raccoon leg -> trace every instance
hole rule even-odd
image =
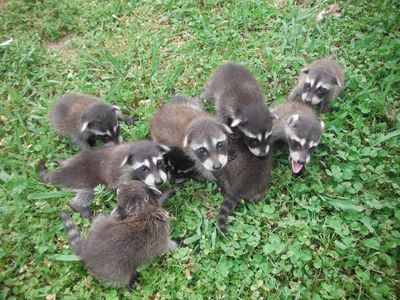
[[[291,92],[287,98],[287,101],[302,101],[301,94],[302,90],[302,86],[296,86]]]
[[[328,113],[330,110],[330,101],[326,100],[325,100],[321,102],[320,111],[320,113]]]
[[[240,199],[237,197],[233,195],[225,195],[225,198],[220,208],[218,218],[218,226],[222,233],[225,235],[227,234],[226,222],[227,218],[231,212],[235,209],[237,203]]]
[[[91,203],[94,197],[94,191],[92,190],[78,190],[76,196],[70,200],[69,204],[71,208],[75,211],[80,213],[82,217],[90,219],[91,217],[91,213],[88,207]]]
[[[129,291],[132,291],[136,283],[138,278],[138,274],[136,270],[135,269],[131,276],[129,280],[128,287]]]
[[[162,194],[158,199],[157,201],[160,207],[162,207],[169,198],[176,194],[176,190],[174,189],[170,189],[166,191],[162,193]]]

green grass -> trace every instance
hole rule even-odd
[[[9,46],[0,46],[0,160],[1,206],[0,297],[10,299],[56,298],[77,299],[171,299],[298,298],[395,299],[400,291],[398,267],[400,248],[400,119],[400,17],[398,1],[341,1],[342,14],[340,18],[327,17],[317,24],[315,16],[333,2],[326,1],[143,1],[65,1],[0,1],[0,42],[13,38]],[[186,239],[188,246],[171,255],[164,255],[144,267],[137,290],[116,289],[98,284],[72,256],[57,211],[69,209],[67,205],[70,193],[41,183],[34,171],[36,163],[42,158],[69,157],[79,149],[66,139],[58,137],[48,124],[47,113],[53,102],[64,93],[78,91],[99,96],[122,107],[123,112],[140,117],[136,127],[123,126],[123,135],[128,141],[144,138],[148,133],[148,120],[158,106],[170,100],[172,93],[181,92],[189,96],[200,95],[210,73],[224,61],[231,60],[246,64],[261,82],[269,105],[283,101],[295,83],[296,74],[305,63],[322,56],[334,56],[345,66],[347,81],[345,91],[333,107],[333,112],[321,118],[327,123],[322,142],[303,177],[292,177],[286,151],[277,152],[271,188],[262,202],[256,205],[240,204],[229,220],[230,232],[226,240],[217,233],[214,220],[222,199],[214,184],[187,183],[167,205],[167,209],[174,217],[172,224],[174,238]],[[115,205],[114,194],[99,187],[92,209],[98,214],[109,212]],[[75,213],[74,220],[86,231],[90,225]]]

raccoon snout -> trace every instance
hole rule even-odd
[[[303,165],[304,165],[308,162],[307,161],[302,159],[300,159],[296,162]]]
[[[164,182],[162,179],[158,179],[160,180],[155,181],[155,185],[157,186],[161,186]]]
[[[214,170],[218,170],[221,169],[222,165],[221,163],[217,162],[213,164],[213,168]]]

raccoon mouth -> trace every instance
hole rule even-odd
[[[292,169],[295,174],[299,173],[302,169],[304,165],[297,162],[293,160],[291,160]]]

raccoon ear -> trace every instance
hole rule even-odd
[[[171,148],[165,145],[161,144],[159,144],[159,149],[160,147],[161,152],[163,152],[163,154],[167,152],[171,151]]]
[[[189,137],[190,133],[188,133],[185,137],[183,141],[183,148],[186,148],[188,145],[189,141]]]
[[[125,213],[125,211],[121,206],[117,206],[117,208],[112,212],[112,216],[113,216],[121,220],[125,219],[127,217]]]
[[[240,118],[233,118],[230,124],[230,127],[234,128],[235,127],[236,127],[241,124],[245,122],[245,121]]]
[[[271,115],[274,120],[280,119],[279,118],[276,114],[271,112]]]
[[[298,114],[294,114],[292,115],[288,118],[287,122],[289,126],[293,126],[298,120],[299,119],[299,115]]]
[[[309,69],[311,68],[307,67],[305,69],[304,67],[301,71],[302,73],[307,74],[309,73]]]
[[[222,126],[224,131],[228,134],[233,134],[233,131],[229,128],[230,127],[224,124],[221,124],[221,126]]]
[[[320,123],[321,127],[321,130],[324,130],[325,126],[325,124],[322,120]]]
[[[120,111],[120,107],[116,105],[112,105],[113,110],[114,112],[119,111]]]
[[[337,78],[336,76],[332,78],[332,83],[333,85],[337,85],[337,86],[341,87],[341,84],[339,78],[338,80],[338,76]]]
[[[124,160],[122,161],[121,166],[122,167],[127,164],[131,164],[133,156],[133,154],[127,154],[129,155],[125,156]]]
[[[81,128],[81,132],[83,132],[89,127],[90,123],[89,121],[85,121],[82,126]]]

